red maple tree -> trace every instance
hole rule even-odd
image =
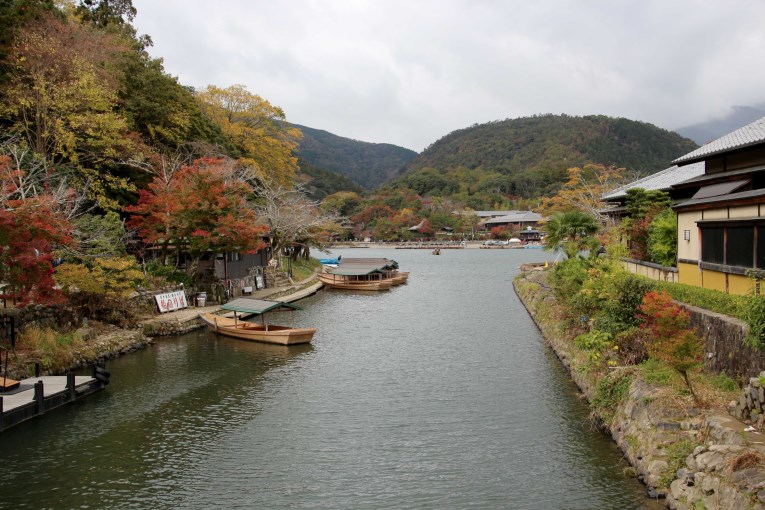
[[[24,174],[23,170],[14,167],[8,157],[0,157],[0,198],[2,203],[0,209],[0,279],[5,285],[0,292],[0,299],[10,299],[15,301],[19,307],[32,302],[38,304],[52,304],[64,301],[63,295],[55,288],[53,277],[53,250],[58,247],[74,244],[70,234],[72,226],[65,216],[58,210],[58,204],[52,195],[46,191],[22,199],[18,197],[18,178]]]
[[[199,259],[205,254],[232,251],[252,253],[265,247],[262,237],[268,230],[258,219],[247,202],[247,197],[252,194],[252,187],[237,177],[233,164],[225,159],[202,158],[176,172],[169,182],[158,177],[154,179],[147,189],[139,191],[139,202],[125,209],[132,214],[129,224],[134,227],[145,242],[161,246],[165,255],[170,248],[187,252],[194,259],[190,272],[194,276]]]

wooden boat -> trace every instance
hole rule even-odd
[[[383,258],[338,258],[339,266],[335,268],[325,268],[324,278],[320,274],[320,280],[328,286],[338,288],[362,290],[385,290],[393,286],[406,283],[409,272],[399,272],[398,263],[394,260]],[[326,276],[326,274],[335,275],[332,277]],[[391,285],[386,285],[386,280]],[[366,287],[362,289],[359,285]]]
[[[363,290],[376,291],[389,290],[393,284],[392,279],[384,278],[369,279],[355,278],[354,275],[337,274],[333,273],[319,273],[319,280],[326,286],[332,288],[348,290]]]
[[[245,298],[240,298],[220,306],[225,310],[234,311],[234,317],[226,317],[202,312],[199,317],[211,330],[224,335],[241,339],[283,345],[291,345],[309,343],[316,332],[316,328],[299,328],[270,324],[266,322],[265,315],[270,312],[278,312],[300,310],[298,306],[284,302],[268,301]],[[247,315],[260,315],[261,324],[242,320],[237,316],[238,312]]]

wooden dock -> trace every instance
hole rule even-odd
[[[94,367],[94,376],[77,376],[72,373],[62,376],[45,376],[29,378],[22,380],[17,388],[0,393],[0,431],[12,426],[99,391],[108,383],[108,373],[100,367],[101,373],[97,375]]]

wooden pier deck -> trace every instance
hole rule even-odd
[[[16,389],[5,392],[0,392],[0,431],[91,394],[104,388],[104,383],[94,377],[69,374],[65,376],[43,376],[24,379]]]

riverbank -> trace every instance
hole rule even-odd
[[[145,348],[153,343],[156,337],[182,334],[203,327],[198,318],[200,312],[213,312],[219,310],[218,304],[204,307],[191,307],[140,319],[135,328],[125,329],[109,324],[93,320],[89,321],[67,337],[70,341],[67,347],[60,347],[58,359],[40,359],[32,353],[23,352],[11,357],[8,366],[8,376],[14,379],[23,379],[35,373],[35,363],[40,364],[40,375],[59,375]],[[293,302],[304,298],[315,293],[323,287],[314,274],[305,280],[285,285],[258,290],[252,293],[252,298]]]
[[[624,453],[635,474],[646,486],[650,497],[665,498],[667,506],[674,509],[698,509],[765,510],[765,470],[761,461],[765,458],[765,437],[729,415],[722,406],[698,409],[687,397],[680,396],[667,388],[653,384],[638,366],[616,366],[603,376],[596,375],[586,355],[575,346],[570,325],[565,322],[546,279],[547,271],[535,271],[522,274],[513,282],[516,292],[550,346],[567,369],[589,403],[595,419],[608,432]]]

